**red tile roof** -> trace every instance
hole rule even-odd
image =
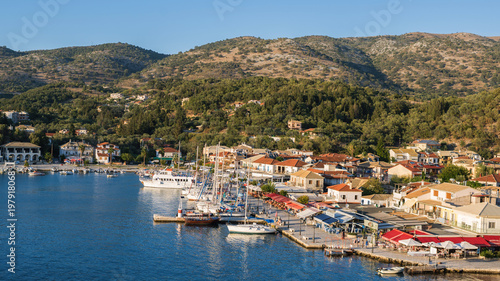
[[[329,189],[333,189],[338,191],[349,192],[362,192],[361,190],[353,188],[351,188],[351,186],[341,183],[343,184],[332,185],[334,186],[330,186],[326,187]]]
[[[471,180],[471,181],[486,182],[495,183],[499,183],[500,181],[500,174],[493,174],[491,175],[483,176],[478,178],[472,179]]]
[[[255,160],[254,163],[261,164],[275,165],[282,162],[279,161],[271,158],[266,157],[262,157],[262,158]]]
[[[297,167],[301,167],[305,165],[307,165],[307,163],[300,160],[294,159],[288,159],[290,160],[286,160],[278,164],[278,165],[283,166]]]

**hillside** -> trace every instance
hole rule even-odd
[[[44,50],[24,52],[16,52],[4,47],[0,48],[0,92],[21,92],[50,83],[64,81],[74,81],[90,83],[108,83],[120,78],[142,70],[149,65],[167,56],[127,44],[118,43],[84,47],[70,47],[51,50]]]
[[[268,77],[337,79],[357,85],[434,97],[441,95],[466,95],[500,86],[500,42],[494,39],[466,33],[444,34],[411,33],[399,36],[381,36],[361,38],[334,38],[323,36],[311,36],[289,39],[264,40],[252,37],[241,37],[208,44],[183,53],[170,56],[150,66],[141,73],[144,79],[179,77],[187,79],[212,78],[239,78],[251,76],[264,76]],[[142,84],[137,81],[124,81],[121,85]]]

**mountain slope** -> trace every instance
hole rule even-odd
[[[142,70],[149,65],[167,56],[127,44],[118,43],[84,47],[70,47],[51,50],[44,50],[25,52],[16,52],[6,48],[0,49],[0,91],[21,92],[44,84],[61,81],[78,81],[96,83],[112,82],[119,78]]]

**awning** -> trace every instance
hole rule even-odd
[[[465,240],[461,237],[451,237],[439,236],[439,240],[442,241],[450,241],[454,243],[454,244],[458,244],[462,242],[463,241]]]
[[[316,221],[321,222],[319,223],[331,224],[339,221],[336,219],[324,214],[320,214],[314,217],[315,222]]]
[[[304,219],[313,216],[321,211],[311,208],[307,208],[301,212],[300,211],[297,215],[298,217]]]
[[[287,202],[286,205],[289,208],[296,210],[301,210],[306,207],[305,206],[305,205],[299,203],[294,201],[289,201],[291,202]]]
[[[419,242],[424,243],[434,242],[435,243],[440,243],[441,241],[437,238],[439,237],[431,236],[417,236],[416,238]]]
[[[484,235],[483,237],[487,242],[493,246],[498,247],[500,247],[500,236],[490,235]]]
[[[411,234],[418,235],[431,235],[433,234],[424,231],[415,229],[416,230],[407,231]]]
[[[417,246],[422,246],[422,243],[419,242],[414,240],[415,239],[410,238],[409,239],[399,240],[399,243],[403,245],[410,246],[408,247]]]
[[[396,229],[395,229],[388,232],[383,235],[382,236],[383,239],[396,243],[398,243],[400,240],[409,239],[413,237],[413,235],[407,233]]]
[[[402,209],[409,209],[414,206],[417,201],[416,197],[411,199],[407,199],[404,204],[403,203]]]
[[[485,238],[481,237],[463,237],[464,240],[475,246],[482,247],[487,247],[491,246]]]

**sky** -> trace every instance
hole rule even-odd
[[[287,37],[292,38],[310,35],[324,35],[337,38],[342,37],[389,35],[399,35],[411,32],[448,33],[467,32],[485,36],[500,36],[500,15],[500,1],[430,0],[311,0],[307,1],[289,0],[185,0],[181,1],[167,0],[84,0],[21,0],[21,1],[0,1],[0,45],[18,51],[48,49],[72,46],[84,46],[118,42],[127,43],[166,54],[173,54],[212,42],[242,36],[252,36],[268,39]]]

